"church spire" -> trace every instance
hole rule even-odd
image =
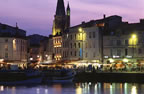
[[[56,15],[64,16],[65,14],[65,10],[64,1],[62,0],[58,0],[57,4]]]
[[[70,8],[69,3],[68,1],[67,10],[67,16],[70,16]]]
[[[70,8],[69,3],[68,1],[67,10],[68,11],[69,10],[70,12]]]

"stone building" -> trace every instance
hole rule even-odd
[[[28,44],[28,61],[31,62],[29,61],[37,62],[38,61],[42,61],[41,47],[41,41],[45,39],[46,38],[48,37],[46,37],[41,35],[35,34],[27,36]]]
[[[54,17],[53,25],[53,29],[52,33],[53,37],[52,40],[53,38],[53,47],[54,45],[53,50],[53,56],[56,61],[58,61],[62,60],[62,34],[64,34],[64,33],[68,28],[69,30],[70,24],[70,8],[69,3],[66,10],[66,13],[65,10],[64,1],[62,0],[58,0],[57,4],[56,13]]]
[[[69,30],[69,32],[64,34],[63,37],[63,60],[85,60],[87,62],[100,62],[101,60],[101,51],[102,51],[100,42],[102,41],[100,41],[99,28],[97,26],[87,27],[81,27],[77,26],[75,27],[71,27]]]
[[[14,27],[4,24],[0,24],[0,59],[2,59],[5,61],[3,62],[12,63],[19,63],[19,64],[23,63],[27,63],[27,46],[26,31],[23,30],[18,28],[17,24],[16,27]]]
[[[136,62],[134,63],[141,61],[143,62],[144,61],[143,56],[144,58],[143,46],[144,48],[144,33],[143,20],[140,20],[140,23],[131,23],[133,24],[126,23],[122,25],[118,25],[120,26],[118,27],[114,30],[112,31],[108,31],[111,33],[108,35],[104,35],[103,41],[104,63],[111,62],[119,62],[117,61],[133,63]]]

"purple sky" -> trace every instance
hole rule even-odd
[[[0,3],[0,22],[14,26],[17,21],[19,28],[21,28],[27,31],[27,35],[34,34],[48,35],[51,34],[52,30],[52,24],[54,17],[53,17],[55,13],[56,8],[57,0],[1,0]],[[106,14],[106,16],[115,15],[119,15],[123,17],[123,21],[128,21],[132,23],[135,22],[139,22],[139,19],[144,18],[144,0],[65,0],[65,6],[67,6],[67,2],[69,1],[70,2],[71,12],[71,25],[73,26],[79,24],[83,21],[88,21],[94,19],[98,19],[103,17],[103,14]]]

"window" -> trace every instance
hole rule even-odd
[[[5,53],[5,58],[8,58],[8,53]]]
[[[91,43],[89,43],[89,48],[91,48]]]
[[[75,49],[76,47],[76,42],[74,45]]]
[[[72,34],[70,37],[72,41]]]
[[[86,51],[85,57],[87,58],[88,54]]]
[[[94,58],[96,55],[94,51],[93,56]]]
[[[117,56],[121,56],[121,50],[119,48],[117,51]]]
[[[77,52],[75,50],[75,56],[77,56]]]
[[[95,32],[93,32],[93,38],[95,38]]]
[[[117,46],[120,46],[121,44],[121,40],[117,40]]]
[[[78,43],[79,49],[81,47],[80,44],[81,43]]]
[[[125,49],[125,56],[129,55],[128,54],[128,49]]]
[[[5,42],[8,42],[8,39],[5,39]]]
[[[113,46],[114,44],[114,40],[110,40],[109,43],[110,41],[110,46]]]
[[[128,40],[125,40],[125,45],[128,45]]]
[[[94,42],[93,47],[94,48],[96,48],[96,44]]]
[[[138,50],[138,54],[142,54],[142,49],[139,48]]]
[[[91,32],[89,32],[89,38],[91,38]]]
[[[8,45],[5,45],[5,51],[8,51]]]
[[[88,43],[85,43],[85,48],[88,48]]]
[[[113,56],[113,49],[110,49],[110,55]]]
[[[72,50],[71,52],[71,57],[72,55]]]
[[[72,42],[70,45],[71,49],[72,47]]]

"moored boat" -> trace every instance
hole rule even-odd
[[[44,84],[45,83],[52,82],[57,83],[61,83],[72,82],[74,78],[75,74],[75,72],[71,69],[46,69],[48,70],[43,70],[42,73],[44,78],[43,79]]]
[[[13,85],[28,84],[38,84],[42,82],[42,77],[40,72],[36,70],[0,70],[0,76],[1,74],[0,80],[0,84],[5,85],[12,85],[15,84]]]

